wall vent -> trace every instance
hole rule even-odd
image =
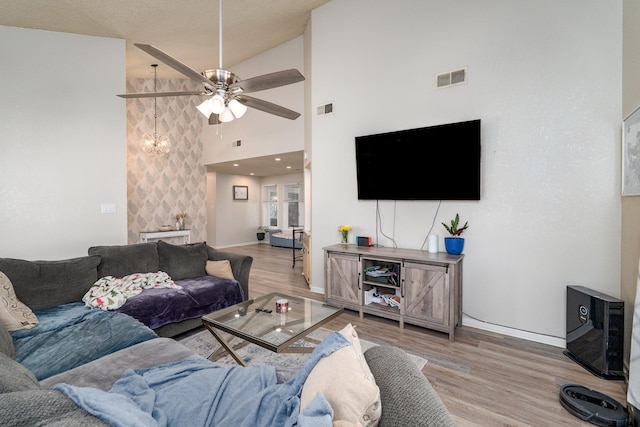
[[[436,75],[436,87],[439,88],[451,86],[466,83],[467,79],[467,71],[466,67],[461,69],[460,69]]]
[[[326,103],[328,104],[321,105],[317,107],[316,113],[318,116],[333,113],[333,103]]]
[[[240,147],[241,145],[241,140],[237,140],[232,142],[232,147]]]

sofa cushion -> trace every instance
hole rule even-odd
[[[103,426],[107,425],[78,406],[73,401],[59,391],[40,390],[26,390],[0,395],[0,411],[2,426],[36,426],[59,427],[82,427]]]
[[[88,249],[89,255],[99,255],[101,259],[97,272],[99,278],[107,276],[111,276],[119,278],[136,273],[142,273],[155,272],[159,271],[159,263],[157,246],[155,242],[129,245],[95,246]]]
[[[12,336],[10,334],[4,326],[0,323],[0,352],[12,358],[15,358],[15,347]]]
[[[59,383],[64,383],[80,387],[94,387],[108,392],[116,381],[120,379],[126,370],[133,369],[148,368],[180,360],[200,357],[196,353],[173,339],[167,338],[155,338],[120,350],[88,363],[45,379],[40,382],[41,386],[45,388],[50,388]]]
[[[377,426],[381,415],[380,391],[369,368],[362,352],[359,339],[353,326],[349,324],[339,332],[352,343],[342,348],[319,361],[306,379],[301,396],[301,408],[304,409],[312,400],[319,391],[329,403],[334,411],[334,421],[344,421],[365,426]],[[336,381],[337,377],[341,381]]]
[[[394,426],[398,425],[407,426],[429,426],[452,427],[456,426],[448,411],[423,373],[402,349],[392,346],[375,346],[365,351],[365,357],[380,389],[380,393],[383,405],[379,426]]]
[[[157,244],[159,260],[159,269],[169,274],[174,281],[183,279],[199,277],[207,275],[205,268],[207,259],[207,249],[205,243],[198,243],[183,245],[174,245],[158,240]]]
[[[17,299],[12,283],[5,274],[0,271],[0,323],[9,331],[13,331],[21,329],[28,329],[38,325],[38,320],[31,310],[27,306]]]
[[[41,389],[40,384],[31,371],[4,353],[0,353],[0,394],[18,391]]]
[[[34,311],[40,320],[40,325],[32,329],[15,331],[11,333],[14,340],[16,354],[15,359],[29,369],[40,380],[70,369],[132,345],[158,337],[154,332],[130,316],[114,312],[86,308],[82,302],[68,304]]]
[[[33,310],[55,306],[79,301],[97,279],[97,267],[100,262],[100,257],[96,256],[83,257],[54,261],[30,261],[7,258],[0,258],[0,271],[4,272],[11,281],[18,299]]]
[[[234,278],[230,262],[229,260],[223,260],[219,261],[207,260],[205,269],[207,274],[211,276],[216,276],[224,278],[234,279]]]

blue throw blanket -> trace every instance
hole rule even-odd
[[[33,311],[40,323],[35,327],[11,332],[16,351],[16,360],[32,371],[38,380],[41,380],[97,359],[103,356],[144,341],[158,337],[155,333],[138,321],[127,315],[84,307],[84,303],[79,302]]]
[[[299,399],[305,380],[316,363],[324,357],[351,343],[338,332],[332,334],[316,347],[308,360],[293,378],[283,384],[277,384],[275,370],[272,366],[240,367],[224,367],[200,358],[177,362],[146,369],[128,370],[108,393],[97,389],[58,384],[52,388],[62,392],[87,411],[112,426],[133,427],[169,426],[174,427],[195,427],[200,426],[235,427],[276,426],[331,427],[334,412],[320,393],[301,413]]]

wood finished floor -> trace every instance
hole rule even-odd
[[[624,381],[611,381],[597,378],[563,355],[563,349],[463,326],[456,329],[456,340],[452,344],[445,334],[409,325],[400,330],[396,322],[369,316],[361,320],[356,312],[347,311],[329,323],[328,328],[338,330],[348,323],[355,325],[360,336],[367,340],[395,345],[427,359],[423,372],[433,386],[459,426],[593,426],[573,416],[561,406],[558,399],[559,387],[567,383],[579,384],[606,394],[626,405]],[[266,243],[223,249],[227,251],[249,255],[254,258],[250,278],[250,297],[256,297],[274,291],[323,300],[324,296],[310,291],[302,275],[302,262],[298,261],[292,269],[292,249],[272,247]]]

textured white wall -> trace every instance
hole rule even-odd
[[[324,287],[322,247],[339,241],[337,225],[347,223],[354,226],[355,235],[375,235],[375,202],[357,201],[354,136],[481,118],[482,122],[482,200],[478,202],[443,202],[433,228],[442,237],[446,234],[440,224],[458,213],[471,224],[466,236],[464,271],[464,312],[471,317],[507,327],[560,338],[565,336],[565,285],[579,283],[616,296],[620,294],[620,227],[621,5],[615,2],[572,0],[563,1],[491,0],[428,1],[335,0],[312,12],[312,106],[333,100],[336,113],[323,117],[312,117],[313,288]],[[384,231],[394,236],[399,247],[420,249],[437,211],[437,202],[386,202],[381,202]],[[468,66],[468,84],[446,89],[434,89],[435,74]],[[428,162],[456,162],[452,159],[425,159],[425,179],[429,179]],[[380,244],[391,245],[389,240],[381,239]]]
[[[121,40],[0,26],[0,195],[0,256],[30,259],[56,259],[85,255],[91,245],[126,243],[127,198],[126,191],[126,135],[124,102],[115,96],[125,90],[125,42]],[[101,214],[102,203],[117,205],[115,214]]]
[[[249,94],[251,96],[272,102],[301,113],[300,117],[292,121],[250,108],[242,118],[219,126],[209,126],[201,116],[204,125],[202,133],[203,149],[202,163],[206,165],[222,162],[262,156],[271,154],[303,150],[305,146],[304,135],[305,118],[304,109],[304,83],[300,82],[278,88]],[[256,230],[260,223],[260,195],[262,179],[257,178],[208,172],[207,179],[216,185],[208,185],[207,218],[209,223],[208,241],[218,247],[244,244],[256,242]],[[303,37],[298,37],[292,40],[234,66],[228,68],[242,79],[296,67],[304,75],[304,50]],[[249,201],[233,201],[231,190],[233,185],[249,185]],[[233,147],[233,141],[242,140],[240,147]]]
[[[217,173],[215,177],[215,225],[215,234],[209,233],[209,241],[217,247],[233,246],[257,243],[256,231],[258,227],[262,224],[261,219],[262,204],[261,199],[263,185],[277,185],[279,194],[278,219],[281,225],[283,221],[283,184],[302,183],[304,178],[302,173],[261,178]],[[248,201],[233,200],[232,189],[234,185],[241,185],[248,186]],[[208,179],[212,178],[210,173]]]

